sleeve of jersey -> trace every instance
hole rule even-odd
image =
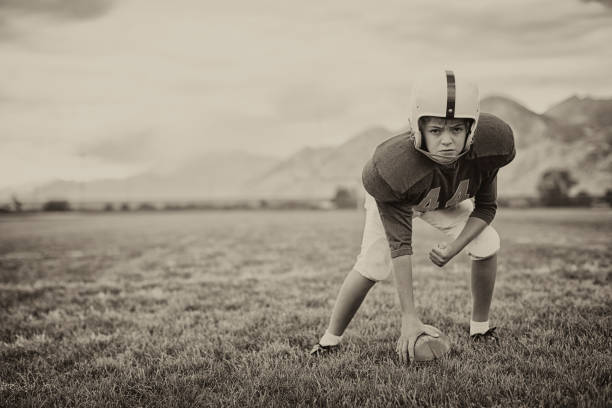
[[[383,202],[398,201],[398,196],[394,190],[389,185],[380,174],[374,164],[374,160],[370,159],[364,167],[362,174],[362,182],[365,189],[368,193],[378,201]]]
[[[381,202],[377,200],[377,204],[382,223],[384,227],[390,249],[391,258],[394,258],[405,255],[413,255],[411,243],[412,237],[412,218],[413,214],[412,205],[405,204],[398,202]]]
[[[397,193],[393,190],[379,173],[372,159],[366,163],[362,176],[363,184],[367,192],[375,198],[390,249],[391,257],[393,258],[404,255],[412,255],[412,250],[411,242],[412,234],[412,205],[403,204]]]
[[[497,169],[488,178],[484,180],[480,188],[475,195],[475,207],[470,216],[482,219],[488,224],[492,222],[496,214],[497,206]]]

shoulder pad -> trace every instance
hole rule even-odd
[[[413,135],[410,131],[395,136],[382,143],[377,147],[373,157],[373,162],[380,175],[393,190],[399,194],[403,194],[409,191],[413,186],[431,173],[434,166],[433,162],[415,149]]]
[[[369,160],[364,167],[362,174],[362,180],[363,186],[367,192],[379,202],[393,202],[398,201],[397,195],[380,175],[373,164],[373,160]]]
[[[474,140],[470,151],[467,155],[467,159],[472,160],[478,160],[481,165],[491,169],[496,169],[505,166],[513,160],[516,154],[513,132],[510,126],[504,121],[492,114],[485,113],[481,113],[477,125],[474,136]]]

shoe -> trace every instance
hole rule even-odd
[[[324,346],[319,343],[315,344],[310,352],[310,355],[314,356],[318,356],[322,355],[329,354],[335,351],[339,348],[339,345],[334,345]]]
[[[496,327],[488,329],[485,333],[477,333],[470,336],[473,342],[478,343],[483,343],[499,345],[499,337],[495,331]]]

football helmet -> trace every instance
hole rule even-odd
[[[453,71],[448,71],[431,73],[423,76],[416,81],[413,87],[410,111],[410,124],[414,134],[415,148],[425,154],[434,161],[445,164],[451,164],[468,151],[473,141],[474,132],[478,121],[480,111],[478,86],[460,76],[456,76]],[[451,157],[442,156],[428,152],[423,147],[423,137],[419,128],[419,119],[426,116],[433,116],[451,119],[456,118],[470,119],[471,121],[463,151],[459,156]]]

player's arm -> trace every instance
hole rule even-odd
[[[435,265],[442,267],[464,249],[466,245],[479,235],[492,221],[495,217],[497,206],[497,191],[496,187],[497,183],[496,172],[493,172],[482,184],[475,196],[475,207],[462,231],[455,240],[448,244],[438,244],[430,253],[430,258]]]
[[[398,340],[396,349],[401,361],[405,362],[414,358],[414,347],[416,340],[420,334],[425,333],[434,337],[438,337],[437,333],[424,326],[417,313],[414,301],[412,277],[412,248],[411,244],[412,230],[412,219],[413,211],[411,206],[394,203],[377,202],[380,214],[386,233],[390,248],[393,265],[393,274],[401,311],[401,335]]]
[[[403,255],[393,259],[393,271],[395,283],[399,299],[401,311],[401,334],[396,346],[396,351],[402,363],[414,360],[414,349],[417,338],[422,334],[425,333],[433,337],[438,337],[437,333],[424,325],[420,319],[416,310],[414,301],[412,277],[412,264],[411,255]]]

